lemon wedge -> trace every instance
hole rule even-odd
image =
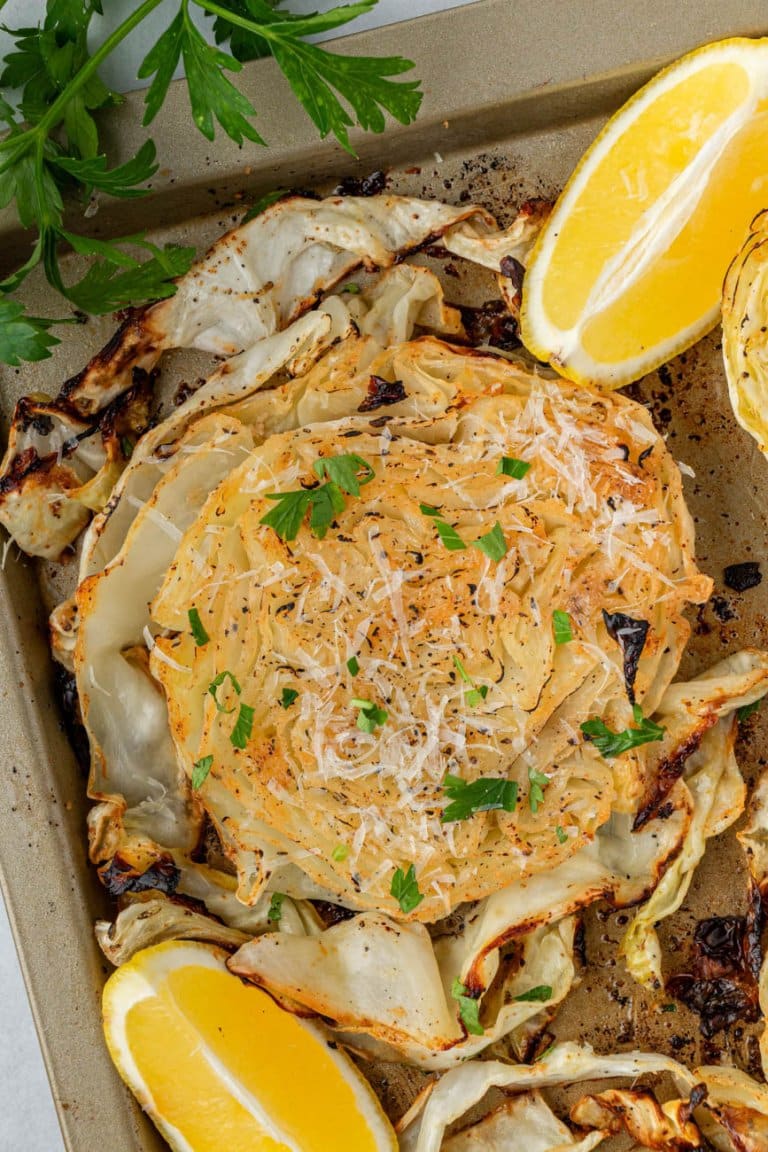
[[[714,43],[692,52],[657,75],[610,120],[577,166],[532,252],[524,283],[520,334],[529,350],[572,379],[615,387],[636,379],[692,344],[717,323],[724,274],[748,233],[750,221],[768,202],[768,40],[739,38]]]
[[[330,1044],[322,1029],[279,1008],[266,993],[239,980],[225,968],[226,952],[214,946],[190,942],[169,942],[143,950],[108,979],[103,996],[104,1029],[109,1050],[118,1071],[175,1152],[352,1152],[397,1152],[397,1138],[369,1086],[343,1052]]]

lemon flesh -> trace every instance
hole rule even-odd
[[[104,1028],[110,1052],[121,1075],[171,1145],[180,1152],[318,1152],[395,1152],[397,1139],[370,1088],[351,1063],[318,1028],[280,1009],[265,992],[243,983],[225,968],[226,953],[209,945],[174,942],[142,951],[109,978],[104,993]]]
[[[634,379],[692,343],[717,322],[724,275],[758,211],[768,204],[768,40],[734,40],[708,46],[682,59],[654,79],[614,116],[583,158],[564,191],[533,252],[525,280],[521,333],[528,348],[570,377],[616,386]]]

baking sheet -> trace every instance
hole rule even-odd
[[[485,203],[506,222],[522,199],[554,195],[606,117],[665,61],[711,38],[768,32],[763,0],[624,3],[618,0],[484,0],[476,5],[344,40],[344,51],[412,56],[425,88],[424,113],[410,129],[396,126],[383,137],[355,137],[361,160],[353,161],[334,144],[321,144],[285,92],[271,60],[245,69],[247,92],[262,113],[260,127],[272,125],[270,150],[240,150],[220,137],[213,146],[191,131],[185,90],[177,85],[154,130],[164,165],[150,197],[138,206],[104,205],[88,226],[97,236],[135,229],[137,210],[154,237],[204,245],[236,221],[243,202],[274,186],[331,187],[340,176],[385,168],[392,191]],[[0,735],[6,755],[0,779],[0,873],[69,1152],[156,1152],[164,1146],[122,1087],[105,1054],[99,1022],[99,994],[108,967],[93,942],[92,921],[108,912],[107,901],[86,862],[84,780],[63,733],[45,635],[45,606],[56,590],[11,548],[0,576]],[[716,333],[693,350],[635,387],[635,396],[648,403],[676,458],[692,467],[697,476],[685,480],[686,497],[697,524],[699,565],[714,577],[718,600],[702,609],[680,674],[687,675],[745,644],[768,645],[768,583],[741,595],[723,589],[723,565],[768,556],[768,524],[764,510],[768,471],[754,444],[730,415]],[[590,969],[582,986],[566,1003],[554,1030],[558,1035],[591,1040],[598,1048],[660,1047],[688,1063],[726,1057],[754,1071],[754,1029],[733,1029],[709,1048],[699,1038],[696,1020],[681,1007],[672,1015],[654,1013],[614,956],[624,914],[597,908],[586,917]],[[688,902],[664,931],[665,955],[682,963],[695,919],[718,912],[742,913],[746,902],[745,876],[732,836],[727,835],[698,871]],[[0,391],[5,425],[17,397],[28,390],[56,390],[110,336],[114,323],[106,317],[71,330],[51,361],[1,372]],[[141,142],[136,94],[108,122],[117,158],[127,158]],[[379,1068],[373,1077],[389,1109],[397,1115],[417,1079],[393,1068]],[[454,276],[461,262],[432,262],[456,302],[492,294],[491,282]],[[759,717],[738,752],[749,783],[763,765],[768,719]],[[6,213],[0,215],[0,253],[9,267],[28,241]],[[61,307],[40,279],[32,278],[25,291],[36,312],[56,314]],[[176,356],[163,363],[165,382],[196,378],[197,366]]]

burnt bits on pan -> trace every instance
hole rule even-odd
[[[491,300],[476,308],[467,306],[460,307],[460,313],[469,344],[474,347],[485,345],[507,351],[515,350],[521,346],[517,320],[509,311],[505,303],[500,300]]]
[[[368,175],[357,178],[352,176],[343,178],[333,190],[333,195],[354,196],[371,196],[380,194],[385,191],[387,183],[387,176],[383,171],[378,170]]]
[[[744,592],[759,585],[762,580],[758,562],[748,561],[724,567],[724,582],[727,587],[737,592]]]
[[[627,696],[631,705],[635,705],[635,696],[634,687],[641,655],[645,645],[650,626],[648,621],[633,618],[621,612],[611,613],[603,610],[603,617],[609,637],[618,644],[623,656],[623,672]]]
[[[363,413],[373,411],[381,407],[395,404],[406,398],[406,391],[401,380],[388,381],[374,374],[370,378],[368,386],[368,395],[358,407],[358,412]]]
[[[701,1034],[709,1040],[718,1031],[739,1021],[750,1022],[759,1019],[758,982],[761,962],[760,931],[762,918],[760,894],[755,886],[748,915],[714,917],[700,921],[695,930],[693,941],[694,952],[689,971],[671,977],[667,982],[667,991],[699,1015]]]
[[[500,262],[500,273],[510,280],[517,296],[521,294],[525,270],[523,264],[517,259],[511,256],[504,256]]]
[[[107,868],[102,869],[99,873],[101,881],[111,895],[117,897],[129,892],[135,893],[153,890],[158,890],[167,895],[173,895],[180,879],[180,871],[170,856],[162,856],[143,873],[139,873],[129,864],[116,854]]]

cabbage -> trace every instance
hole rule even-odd
[[[766,299],[768,295],[768,211],[762,211],[752,223],[750,234],[729,269],[724,283],[722,309],[723,355],[730,400],[736,419],[757,442],[763,454],[768,452],[768,425],[765,420],[768,409],[768,336],[766,332]]]
[[[692,1142],[697,1126],[688,1123],[688,1097],[696,1109],[695,1120],[708,1139],[727,1152],[763,1152],[768,1112],[768,1089],[737,1069],[704,1066],[690,1071],[670,1057],[640,1052],[600,1056],[589,1046],[568,1042],[557,1045],[532,1065],[514,1065],[491,1060],[466,1063],[450,1071],[424,1089],[398,1125],[401,1152],[441,1152],[445,1131],[482,1100],[492,1088],[528,1093],[551,1086],[604,1079],[645,1077],[668,1073],[684,1098],[659,1106],[648,1097],[619,1091],[585,1098],[571,1113],[579,1121],[611,1127],[615,1113],[626,1112],[621,1122],[642,1146],[676,1151],[701,1147]],[[511,1149],[529,1151],[524,1141],[525,1129],[505,1124],[504,1133]],[[693,1090],[702,1083],[706,1089],[703,1105],[697,1107],[702,1094]]]
[[[590,1152],[607,1137],[604,1131],[593,1132],[579,1139],[564,1123],[557,1118],[539,1092],[524,1092],[508,1099],[481,1121],[461,1131],[443,1142],[441,1152],[526,1152]]]
[[[22,550],[56,560],[89,520],[89,511],[103,508],[126,460],[119,440],[144,429],[151,372],[166,349],[196,348],[227,357],[236,356],[292,324],[350,272],[361,265],[370,270],[389,268],[410,252],[467,220],[474,225],[456,240],[466,257],[486,264],[508,253],[524,254],[541,224],[541,215],[527,212],[506,233],[499,233],[492,217],[483,209],[472,205],[458,208],[439,203],[393,196],[331,198],[321,201],[295,196],[283,199],[247,223],[222,236],[179,282],[176,295],[147,308],[134,310],[115,335],[81,372],[66,382],[55,400],[41,404],[38,397],[23,398],[14,414],[8,448],[0,468],[0,518]],[[437,311],[426,300],[421,311],[436,320],[435,330],[457,336],[462,329],[456,310]],[[425,283],[416,276],[410,300],[399,307],[417,314]],[[70,433],[63,459],[61,449],[66,427],[80,438],[74,442]],[[39,430],[30,435],[30,418],[36,416]],[[117,428],[117,439],[107,430]]]
[[[734,754],[735,732],[732,717],[721,721],[703,737],[699,748],[686,762],[685,779],[693,799],[693,818],[684,840],[681,852],[664,875],[650,898],[635,916],[622,942],[621,948],[629,972],[639,981],[652,989],[663,988],[661,950],[656,930],[658,923],[675,912],[684,900],[696,867],[704,855],[707,840],[723,831],[733,823],[743,811],[746,791]],[[739,703],[737,698],[733,703],[734,709]]]

